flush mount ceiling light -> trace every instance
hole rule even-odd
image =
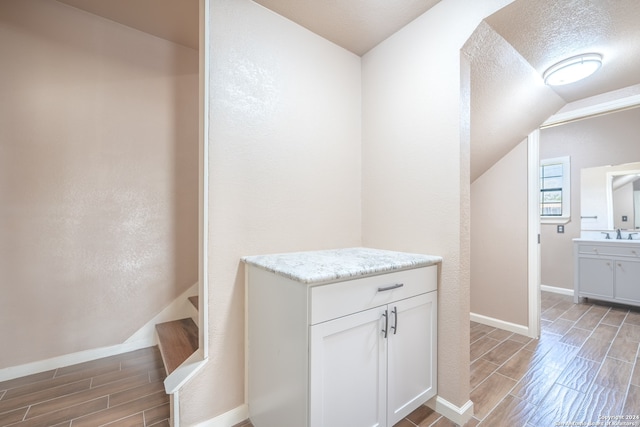
[[[556,86],[568,84],[581,80],[595,73],[600,67],[602,63],[602,55],[595,53],[589,53],[572,57],[559,62],[549,68],[544,72],[543,77],[546,84],[552,86]]]

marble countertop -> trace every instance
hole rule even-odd
[[[242,257],[243,262],[305,284],[314,284],[325,283],[414,268],[424,267],[442,262],[443,257],[367,248],[348,248],[340,249],[252,256]]]
[[[602,241],[609,242],[614,241],[619,242],[623,240],[632,242],[635,241],[640,241],[640,230],[630,229],[621,229],[620,232],[623,239],[616,239],[617,235],[617,230],[581,230],[579,238],[575,238],[572,240],[579,241]],[[606,239],[605,235],[609,233],[610,239]],[[628,238],[631,233],[633,239],[629,240]]]
[[[626,237],[622,239],[615,239],[615,233],[611,239],[607,239],[601,238],[602,239],[584,238],[574,238],[573,241],[576,242],[584,242],[600,244],[640,244],[640,239],[634,239],[630,240]]]

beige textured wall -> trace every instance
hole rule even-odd
[[[527,141],[524,140],[471,184],[471,312],[523,326],[528,328],[528,240],[527,236],[528,232]]]
[[[562,288],[573,289],[572,239],[580,236],[580,170],[583,168],[640,161],[640,146],[637,139],[637,125],[640,121],[640,108],[583,120],[542,130],[540,137],[540,159],[553,158],[567,155],[571,156],[571,221],[565,225],[565,234],[557,234],[555,225],[541,224],[541,284]]]
[[[0,334],[1,340],[0,369],[84,350],[121,343],[197,280],[197,130],[198,53],[50,0],[3,0],[0,4],[0,190]]]
[[[356,246],[361,244],[361,115],[360,58],[249,0],[213,0],[211,15],[211,84],[209,158],[210,176],[209,228],[209,360],[204,369],[181,391],[181,412],[183,425],[194,425],[244,404],[244,270],[239,258],[245,255]]]
[[[464,109],[468,107],[468,94],[461,90],[461,48],[483,18],[508,4],[510,0],[477,2],[461,0],[443,0],[430,10],[363,56],[363,239],[366,246],[419,252],[444,256],[441,285],[439,289],[438,394],[456,406],[463,406],[469,399],[469,196],[469,130],[466,126]],[[468,80],[468,69],[462,73]]]

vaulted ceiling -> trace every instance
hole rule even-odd
[[[637,21],[640,14],[640,2],[636,0],[576,0],[568,1],[546,0],[517,0],[486,19],[487,23],[503,38],[541,75],[550,66],[562,59],[586,52],[596,52],[603,55],[603,66],[599,71],[588,79],[568,85],[555,87],[554,90],[564,101],[569,102],[640,83],[640,26]]]
[[[636,23],[640,12],[640,0],[517,0],[484,20],[463,49],[471,64],[471,176],[472,182],[521,141],[533,130],[567,103],[634,85],[640,84],[640,26]],[[386,38],[442,0],[253,0],[358,55],[362,55]],[[198,33],[198,0],[57,0],[118,22],[193,48],[197,47]],[[549,66],[567,57],[586,52],[595,52],[603,54],[603,66],[595,75],[584,81],[552,88],[543,84],[542,75]]]
[[[197,49],[199,38],[199,0],[56,0],[58,1],[119,23],[190,48]]]
[[[299,24],[327,39],[361,56],[381,42],[438,3],[441,0],[319,0],[255,0],[254,1]]]
[[[553,114],[567,103],[640,84],[640,28],[635,17],[640,16],[640,3],[636,0],[577,0],[567,1],[545,0],[517,0],[486,19],[463,48],[470,54],[472,66],[471,73],[471,177],[473,181]],[[603,65],[597,73],[587,79],[569,85],[550,87],[543,83],[542,76],[545,70],[562,59],[588,52],[600,53],[603,57]],[[483,39],[482,47],[471,48]]]
[[[471,178],[472,182],[518,144],[532,131],[567,103],[634,85],[640,84],[640,26],[636,23],[640,12],[640,3],[636,0],[517,0],[485,19],[462,50],[471,60]],[[336,0],[319,2],[312,0],[253,0],[360,55],[439,2],[434,0],[408,1],[359,0],[347,2]],[[581,82],[559,87],[548,87],[542,80],[543,72],[553,64],[568,57],[593,51],[603,55],[603,66],[594,76]],[[390,23],[384,27],[380,22]]]

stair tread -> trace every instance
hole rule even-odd
[[[198,328],[191,318],[187,318],[178,320],[156,324],[156,329],[158,336],[160,350],[167,374],[168,376],[172,372],[198,349]]]
[[[188,297],[188,299],[195,308],[197,309],[199,308],[198,301],[198,297],[197,295],[195,296]]]

